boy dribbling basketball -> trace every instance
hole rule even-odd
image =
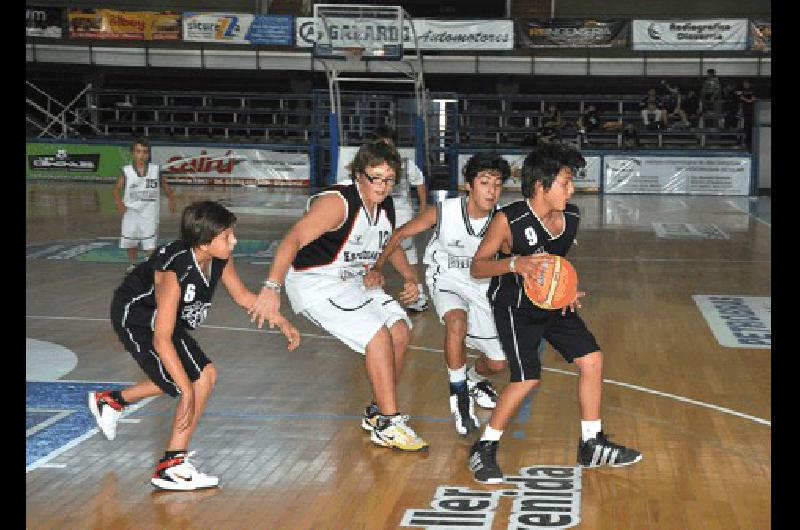
[[[502,482],[503,474],[495,459],[501,435],[524,398],[540,383],[541,365],[536,347],[543,336],[569,362],[574,362],[579,369],[578,398],[581,414],[581,438],[578,443],[577,460],[582,467],[623,466],[638,462],[643,457],[638,451],[612,442],[603,434],[600,417],[603,355],[592,334],[578,315],[580,291],[568,307],[552,310],[537,308],[525,295],[521,275],[535,274],[539,269],[541,260],[536,257],[548,254],[566,255],[575,239],[579,222],[579,209],[569,201],[574,191],[572,175],[586,163],[575,149],[559,143],[548,143],[535,147],[525,160],[522,169],[522,200],[508,204],[495,215],[474,257],[470,271],[475,278],[491,278],[488,295],[493,308],[493,315],[510,371],[510,382],[503,390],[482,437],[471,447],[468,465],[477,481],[488,483]]]

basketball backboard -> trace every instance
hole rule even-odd
[[[327,4],[315,4],[313,13],[316,39],[313,50],[313,56],[320,59],[349,60],[393,60],[398,61],[403,58],[404,22],[404,10],[399,6],[386,6]]]

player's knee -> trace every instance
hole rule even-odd
[[[215,386],[218,376],[218,372],[213,363],[208,363],[203,369],[201,374],[201,378],[209,388],[213,388]]]
[[[603,360],[603,353],[599,350],[588,354],[580,358],[575,361],[580,371],[585,372],[599,372],[602,370]]]
[[[393,344],[398,345],[407,346],[410,341],[410,331],[408,325],[404,320],[400,319],[391,325],[388,331],[391,336]]]
[[[497,373],[503,371],[507,365],[507,361],[503,360],[496,360],[486,359],[485,363],[487,368],[493,373]]]

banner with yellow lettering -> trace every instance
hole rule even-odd
[[[133,11],[122,11],[105,9],[95,10],[70,10],[68,15],[70,38],[80,38],[118,40],[179,40],[181,31],[180,14],[172,12]]]

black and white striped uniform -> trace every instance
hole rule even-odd
[[[122,217],[120,248],[133,248],[141,244],[143,249],[148,250],[155,248],[156,242],[159,217],[160,181],[159,165],[148,163],[144,174],[140,175],[133,165],[126,165],[122,167],[124,178],[123,200],[126,210]]]
[[[164,392],[174,397],[178,395],[179,391],[172,378],[163,365],[152,343],[157,309],[153,274],[157,271],[175,273],[180,289],[180,298],[172,341],[190,381],[198,380],[203,369],[210,361],[187,331],[197,328],[206,318],[214,291],[228,260],[213,258],[208,278],[198,266],[192,247],[179,240],[156,249],[148,260],[138,265],[124,280],[114,293],[110,312],[112,324],[122,343],[153,382],[157,384]]]
[[[336,229],[326,233],[302,248],[297,254],[285,279],[285,289],[293,310],[326,330],[356,351],[364,353],[366,346],[381,326],[390,327],[399,320],[405,320],[411,329],[411,322],[398,302],[379,288],[366,290],[363,281],[364,275],[375,263],[394,229],[395,219],[392,198],[388,197],[371,212],[367,212],[357,186],[355,183],[348,185],[334,185],[309,198],[308,206],[319,197],[332,194],[341,198],[346,206],[345,221]]]
[[[578,314],[569,310],[562,316],[561,309],[547,310],[534,306],[524,293],[522,276],[510,272],[492,278],[488,290],[489,299],[493,307],[494,320],[509,365],[511,381],[538,380],[541,375],[541,366],[537,349],[542,336],[569,362],[600,349],[594,337]],[[579,208],[570,202],[562,213],[563,219],[562,231],[557,234],[551,234],[529,205],[527,199],[510,203],[500,210],[505,214],[512,236],[511,254],[499,253],[498,258],[503,259],[515,255],[522,256],[545,252],[565,257],[576,237],[580,219]]]
[[[475,279],[469,274],[472,260],[493,216],[494,211],[484,218],[470,219],[467,212],[467,197],[448,198],[437,205],[437,222],[435,231],[426,248],[423,262],[427,264],[426,281],[440,321],[444,323],[444,315],[451,310],[463,310],[467,315],[467,328],[466,346],[483,351],[491,360],[505,360],[494,323],[490,304],[486,295],[489,279]]]

